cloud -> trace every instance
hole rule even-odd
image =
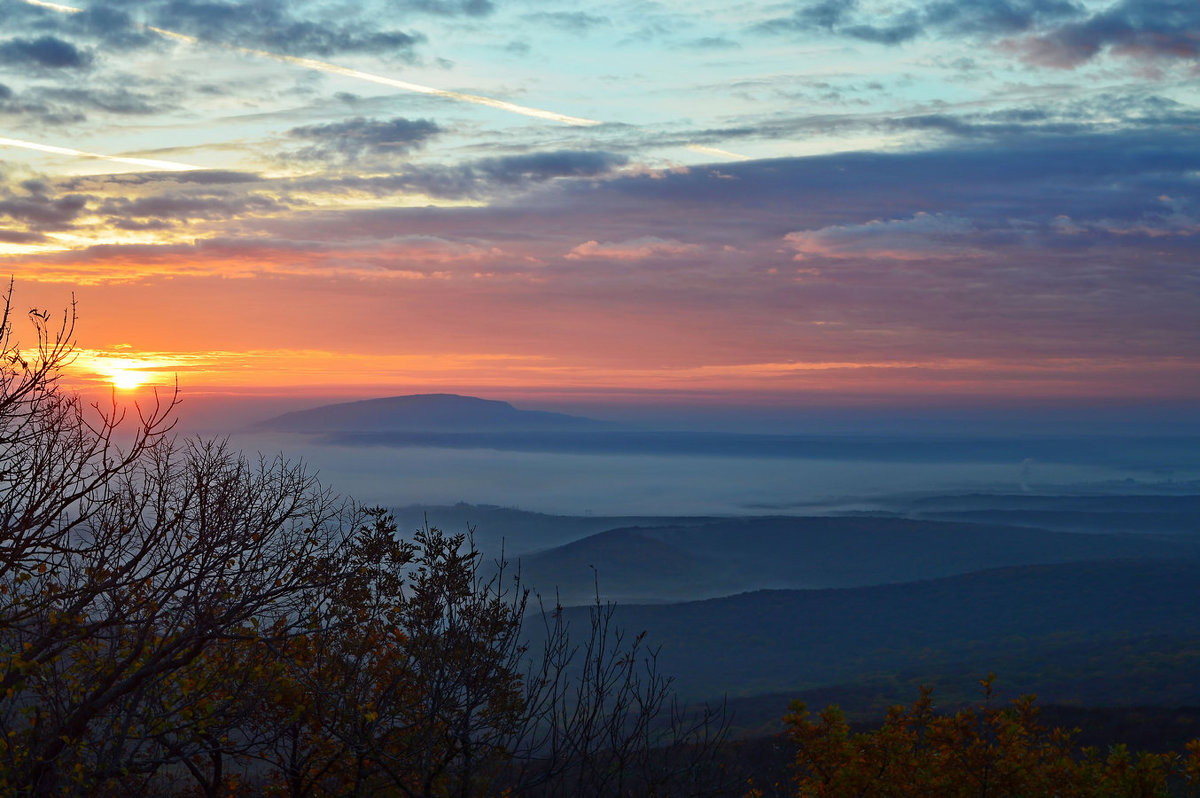
[[[988,36],[1026,31],[1048,22],[1075,17],[1084,12],[1084,5],[1074,0],[947,0],[937,0],[926,5],[921,11],[922,22],[927,28],[959,34],[973,34]]]
[[[528,22],[536,24],[543,24],[561,31],[578,35],[583,35],[595,28],[611,25],[611,20],[607,17],[596,16],[582,12],[560,12],[540,12],[523,15],[522,19]]]
[[[704,51],[716,51],[736,49],[740,49],[741,45],[736,41],[724,36],[709,36],[690,40],[684,43],[683,46],[692,49]]]
[[[494,12],[495,7],[491,0],[391,0],[390,6],[402,12],[416,12],[429,14],[437,16],[452,17],[457,16],[480,17],[489,15]]]
[[[1076,220],[1065,214],[1056,217],[1053,223],[1055,230],[1067,236],[1090,236],[1104,238],[1111,236],[1138,238],[1149,244],[1155,239],[1174,237],[1189,238],[1200,235],[1200,203],[1186,195],[1181,197],[1162,194],[1157,197],[1159,207],[1149,207],[1136,217],[1114,218],[1103,217]]]
[[[198,169],[191,171],[163,172],[137,172],[114,175],[69,177],[61,180],[57,184],[60,189],[70,191],[99,191],[107,188],[120,190],[131,187],[183,184],[218,185],[256,183],[263,179],[255,173],[224,170],[210,170]]]
[[[14,244],[32,244],[41,243],[47,240],[46,236],[40,233],[29,231],[0,230],[0,242]]]
[[[427,164],[405,165],[393,174],[377,177],[342,176],[332,180],[317,179],[308,183],[310,188],[338,188],[366,192],[380,197],[404,191],[451,199],[481,198],[503,193],[511,195],[514,191],[561,178],[593,178],[607,175],[629,162],[627,156],[602,151],[559,150],[527,154],[486,158],[455,165]]]
[[[980,113],[956,114],[921,114],[884,120],[876,126],[882,129],[934,131],[955,137],[1001,139],[1053,134],[1081,134],[1087,131],[1089,114],[1082,108],[1066,109],[1061,102],[1056,110],[1034,107]],[[1112,111],[1105,114],[1111,119]]]
[[[738,152],[742,147],[737,140],[792,141],[810,138],[885,138],[891,147],[899,144],[918,149],[973,147],[976,142],[986,141],[994,145],[1056,149],[1070,159],[1071,154],[1062,150],[1062,143],[1116,131],[1153,145],[1153,138],[1175,140],[1180,132],[1200,124],[1200,108],[1139,89],[1082,93],[1064,97],[1051,89],[1024,97],[1003,109],[980,111],[973,101],[957,105],[939,104],[904,116],[882,110],[870,113],[838,113],[786,115],[776,114],[734,126],[677,131],[674,136],[660,136],[652,142],[658,146],[706,145]],[[650,144],[650,140],[632,137],[621,145],[629,149]]]
[[[159,113],[174,108],[173,103],[164,102],[153,96],[133,91],[126,87],[116,88],[45,88],[39,93],[41,97],[76,108],[87,108],[108,113],[124,115],[146,115]]]
[[[213,234],[201,222],[223,223],[247,217],[263,218],[286,211],[294,205],[286,199],[258,189],[258,178],[250,174],[211,172],[193,174],[184,172],[81,176],[56,181],[28,180],[6,187],[0,184],[0,219],[6,217],[29,231],[50,232],[70,230],[74,241],[113,240],[112,230],[131,231],[164,231],[190,224],[185,230],[193,238]]]
[[[347,20],[343,12],[339,11],[340,19],[332,14],[314,19],[298,19],[293,16],[289,4],[253,2],[239,3],[209,2],[205,0],[168,0],[152,9],[156,26],[211,41],[246,47],[255,47],[285,54],[327,56],[340,53],[371,53],[410,61],[415,59],[415,47],[426,39],[421,33],[379,29],[376,21],[368,22],[351,18]]]
[[[1141,60],[1178,59],[1192,61],[1200,59],[1200,5],[1192,0],[1120,0],[1104,10],[1092,11],[1076,0],[929,0],[907,7],[899,5],[881,13],[877,7],[867,7],[859,0],[822,0],[801,3],[788,15],[768,19],[754,27],[759,32],[780,34],[821,33],[891,46],[927,36],[954,36],[991,40],[1004,39],[999,47],[1035,65],[1069,69],[1087,62],[1105,52]]]
[[[35,39],[13,38],[0,42],[0,64],[22,67],[30,67],[50,69],[86,69],[92,65],[93,57],[90,53],[79,49],[71,43],[56,37],[47,35]]]
[[[121,85],[107,87],[102,85],[81,86],[73,80],[69,85],[32,85],[19,92],[7,86],[0,87],[0,114],[30,117],[51,125],[66,125],[86,121],[88,117],[85,111],[125,116],[134,115],[148,116],[177,108],[176,95],[173,89],[162,88],[149,92],[137,91],[134,79],[124,76],[120,80]]]
[[[80,194],[68,194],[60,196],[49,196],[47,186],[37,181],[27,181],[22,184],[25,194],[16,194],[6,191],[7,196],[0,198],[0,217],[6,217],[14,222],[27,225],[32,231],[58,231],[70,229],[87,208],[90,197]]]
[[[825,33],[879,44],[896,45],[924,36],[942,34],[990,37],[1026,31],[1048,21],[1077,16],[1084,10],[1080,4],[1071,0],[934,0],[907,7],[893,5],[881,13],[878,7],[865,8],[859,0],[820,0],[801,4],[788,16],[772,18],[754,27],[761,33]]]
[[[289,182],[289,189],[302,197],[409,194],[497,200],[492,206],[471,210],[373,211],[369,214],[388,235],[419,216],[420,225],[448,225],[446,235],[460,235],[455,219],[484,236],[504,236],[507,229],[531,240],[545,238],[549,243],[537,256],[556,260],[581,242],[621,243],[647,236],[706,246],[777,247],[787,233],[869,225],[874,233],[962,235],[972,248],[1023,246],[1035,240],[1073,248],[1084,242],[1066,243],[1050,226],[1063,213],[1075,220],[1106,220],[1107,227],[1134,227],[1165,212],[1158,196],[1186,197],[1200,192],[1200,149],[1186,124],[1173,134],[1159,127],[1098,135],[1089,133],[965,138],[941,150],[888,153],[848,153],[828,156],[747,161],[672,173],[617,169],[628,161],[616,153],[563,150],[553,157],[517,155],[456,165],[404,164],[392,175],[312,177]]]
[[[385,246],[374,243],[366,247],[339,241],[316,241],[311,238],[283,239],[265,237],[250,239],[216,237],[196,240],[188,243],[97,245],[69,253],[35,254],[22,265],[14,266],[19,277],[31,275],[44,282],[69,282],[88,285],[133,282],[155,277],[219,277],[223,279],[252,279],[264,277],[352,277],[361,279],[447,282],[472,279],[482,266],[500,263],[505,253],[497,247],[443,239],[435,236],[412,235],[395,237]]]
[[[165,6],[158,6],[154,12],[168,19],[160,25],[143,26],[166,40],[198,44],[204,43],[221,45],[243,54],[288,64],[306,69],[387,86],[411,92],[494,108],[521,115],[576,126],[597,126],[599,121],[521,105],[492,97],[431,87],[310,57],[338,52],[365,52],[416,63],[415,45],[425,40],[423,34],[377,29],[377,21],[368,15],[356,20],[344,7],[324,11],[329,17],[297,21],[285,11],[282,4],[256,3],[237,4],[183,0],[168,0]],[[80,8],[39,0],[26,1],[72,16],[82,12]],[[449,68],[451,62],[437,58],[438,65]]]
[[[110,216],[109,223],[119,229],[139,230],[146,229],[166,229],[168,222],[187,222],[199,220],[218,220],[233,219],[246,214],[264,215],[284,210],[288,205],[271,196],[257,193],[244,195],[228,193],[220,194],[192,194],[164,193],[133,199],[118,197],[109,198],[96,208],[96,212]]]
[[[673,240],[666,240],[654,237],[643,237],[622,242],[602,244],[595,240],[590,240],[573,248],[564,257],[570,260],[596,259],[622,261],[638,261],[650,258],[663,257],[674,257],[697,252],[700,247]]]
[[[585,151],[559,150],[520,155],[483,159],[473,163],[472,169],[490,180],[502,183],[539,182],[560,177],[591,177],[601,175],[628,162],[627,156],[601,151]]]
[[[128,51],[163,47],[163,41],[161,37],[147,30],[123,10],[109,6],[92,5],[78,12],[61,19],[63,29],[75,35],[95,37],[107,50]]]
[[[24,219],[55,212],[54,202],[70,194],[92,197],[81,212],[59,205],[57,224],[71,224],[71,243],[87,240],[89,225],[111,232],[110,217],[145,232],[68,252],[9,256],[4,263],[12,274],[79,284],[145,278],[164,292],[215,275],[263,281],[255,290],[309,295],[335,274],[366,303],[402,296],[410,308],[460,307],[437,341],[504,336],[504,345],[545,351],[545,329],[563,330],[562,350],[582,351],[601,338],[612,356],[682,362],[699,352],[751,348],[766,362],[786,362],[802,351],[815,360],[876,360],[911,357],[1043,357],[1200,358],[1195,322],[1196,287],[1200,279],[1200,148],[1188,124],[1117,132],[957,139],[949,148],[748,161],[707,168],[651,174],[619,169],[621,155],[567,150],[551,159],[517,155],[453,165],[400,164],[395,174],[279,177],[221,173],[75,178],[50,186],[12,187]],[[356,194],[430,190],[434,170],[447,188],[484,201],[461,206],[345,201]],[[155,245],[154,224],[174,227],[179,219],[193,220]],[[42,232],[27,221],[0,226],[30,237]],[[385,292],[374,285],[383,280],[404,280],[405,291]],[[621,306],[626,325],[614,332],[610,309]],[[1180,110],[1152,103],[1141,108],[1168,117]],[[339,324],[354,323],[350,312],[339,306]],[[494,318],[511,319],[497,333]]]
[[[0,89],[0,114],[4,115],[33,117],[44,123],[54,125],[64,125],[86,121],[86,116],[80,111],[61,107],[25,93],[19,94],[6,85]]]
[[[1007,46],[1029,62],[1040,65],[1066,69],[1077,67],[1106,52],[1138,60],[1179,59],[1193,61],[1200,59],[1200,4],[1189,0],[1122,0],[1104,11],[1011,41]]]
[[[977,257],[982,253],[970,242],[971,234],[976,232],[974,225],[964,218],[947,215],[919,212],[910,217],[895,219],[875,219],[862,224],[840,225],[788,233],[783,239],[796,251],[795,260],[865,258],[892,260],[956,259]]]
[[[402,155],[422,146],[429,138],[443,131],[436,123],[427,119],[411,120],[399,117],[384,121],[356,117],[342,122],[296,127],[286,132],[289,137],[313,141],[311,145],[289,153],[290,157],[306,160],[335,160],[353,162],[364,156],[389,156]]]

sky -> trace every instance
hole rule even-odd
[[[77,307],[75,382],[85,386],[179,385],[185,397],[361,397],[443,391],[546,402],[688,402],[784,406],[1049,402],[1194,407],[1200,396],[1200,8],[1194,0],[607,0],[585,3],[568,0],[111,0],[68,5],[30,0],[0,0],[0,274],[13,277],[14,309]]]

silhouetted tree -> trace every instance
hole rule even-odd
[[[88,788],[128,772],[142,747],[164,727],[178,724],[190,696],[167,704],[157,689],[203,654],[214,641],[244,636],[252,624],[290,623],[305,591],[328,580],[341,509],[302,468],[280,459],[252,462],[217,442],[176,442],[167,436],[177,395],[130,420],[115,406],[86,408],[57,382],[72,353],[73,309],[52,330],[47,312],[31,311],[38,347],[26,355],[11,338],[11,291],[0,344],[0,506],[3,544],[0,550],[0,764],[7,787],[41,793]]]
[[[300,466],[281,458],[247,458],[219,441],[177,440],[170,435],[179,392],[128,413],[115,403],[86,406],[59,381],[73,357],[74,307],[55,320],[46,311],[30,311],[37,345],[22,350],[13,336],[11,285],[0,322],[0,792],[32,795],[189,792],[211,795],[272,791],[292,795],[491,795],[506,789],[521,795],[701,794],[718,790],[719,778],[701,768],[726,733],[719,713],[686,716],[671,701],[670,684],[641,636],[627,638],[613,625],[613,609],[596,603],[588,636],[574,644],[559,609],[527,616],[529,595],[505,564],[488,570],[468,537],[426,528],[401,541],[390,514],[336,499]],[[541,618],[544,644],[531,652],[522,633],[528,618]]]
[[[467,534],[448,535],[433,527],[416,530],[410,543],[398,540],[392,516],[378,509],[347,551],[346,578],[312,616],[311,632],[286,641],[278,657],[286,666],[273,710],[261,716],[280,726],[269,760],[289,795],[386,793],[414,796],[519,794],[544,795],[714,794],[727,785],[715,770],[704,770],[726,733],[723,716],[713,710],[687,714],[671,701],[670,680],[663,676],[640,635],[629,641],[615,626],[612,606],[595,606],[589,635],[573,643],[561,612],[527,614],[529,595],[503,561],[489,570]],[[524,622],[545,624],[543,643],[531,649],[522,631]]]

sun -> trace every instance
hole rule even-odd
[[[126,369],[114,369],[110,375],[109,380],[115,388],[121,390],[131,390],[137,388],[145,382],[146,376],[144,372]]]

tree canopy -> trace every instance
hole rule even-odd
[[[804,704],[796,701],[786,719],[787,737],[794,750],[792,795],[808,798],[849,798],[853,796],[877,796],[881,798],[1100,798],[1163,798],[1200,795],[1200,740],[1192,741],[1182,753],[1134,753],[1119,743],[1105,752],[1092,748],[1076,749],[1073,731],[1048,727],[1041,722],[1034,697],[1027,695],[1003,705],[994,698],[994,674],[981,682],[983,696],[979,704],[951,712],[936,711],[931,690],[926,688],[910,707],[892,706],[879,728],[855,733],[838,707],[832,705],[813,718]]]

